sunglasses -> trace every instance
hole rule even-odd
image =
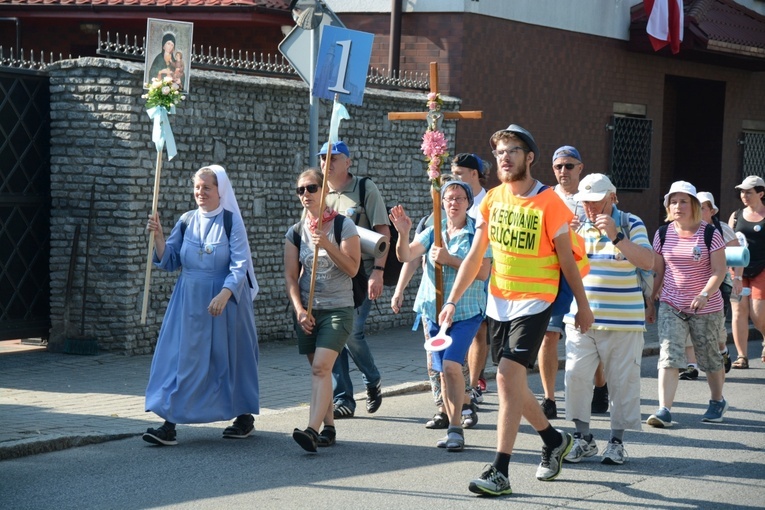
[[[296,194],[299,196],[303,196],[306,191],[311,194],[316,193],[319,189],[320,188],[318,184],[309,184],[311,185],[304,186],[300,186],[296,188]]]
[[[553,166],[554,168],[555,169],[560,171],[561,170],[565,167],[565,169],[570,170],[574,169],[574,167],[578,165],[576,164],[571,163],[568,163],[564,164],[557,164]]]
[[[670,310],[679,318],[684,321],[689,321],[692,316],[693,315],[678,310],[673,307],[669,306]]]

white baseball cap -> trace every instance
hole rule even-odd
[[[578,188],[578,193],[573,196],[573,199],[578,202],[597,202],[602,200],[611,192],[616,192],[616,188],[606,175],[598,173],[591,173],[584,177],[580,182]]]
[[[743,182],[735,187],[737,189],[741,189],[746,190],[751,189],[758,186],[765,187],[765,182],[760,176],[750,175],[743,180]]]
[[[669,198],[672,194],[677,193],[683,193],[687,194],[692,197],[698,201],[696,189],[692,184],[686,181],[677,181],[672,184],[668,193],[664,197],[664,207],[668,207],[669,203]]]
[[[702,206],[704,202],[710,202],[712,211],[712,215],[716,215],[719,209],[715,204],[714,197],[711,192],[697,192],[697,198]]]

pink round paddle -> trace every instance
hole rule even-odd
[[[451,336],[447,335],[446,331],[449,327],[444,323],[436,335],[428,339],[424,344],[425,349],[431,352],[436,352],[444,350],[448,348],[452,344],[452,340]]]

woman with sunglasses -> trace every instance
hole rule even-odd
[[[342,350],[352,329],[354,304],[351,279],[358,271],[361,255],[359,234],[353,221],[326,207],[321,211],[323,174],[318,169],[308,169],[298,176],[296,192],[305,212],[304,219],[291,227],[286,234],[284,257],[285,277],[288,297],[294,311],[299,353],[307,356],[312,371],[312,386],[308,427],[303,430],[296,428],[293,432],[293,439],[306,451],[315,453],[318,447],[334,446],[336,438],[333,411],[332,367],[338,355]],[[307,311],[311,280],[315,281],[311,314]],[[341,239],[335,239],[335,221],[342,221]],[[316,275],[312,274],[315,252],[317,256]],[[300,243],[294,242],[299,237]]]
[[[399,234],[396,250],[397,258],[405,264],[427,254],[427,263],[414,304],[414,311],[425,316],[427,327],[426,338],[434,338],[439,331],[435,289],[435,263],[441,264],[443,269],[443,286],[444,296],[449,293],[454,283],[458,269],[470,250],[475,232],[475,220],[467,215],[467,211],[473,204],[473,194],[469,184],[454,180],[442,184],[441,195],[446,218],[442,220],[442,247],[435,246],[433,226],[427,227],[409,243],[409,238],[412,222],[401,205],[393,206],[389,218]],[[431,361],[433,370],[440,373],[443,405],[449,423],[446,436],[436,442],[437,447],[454,452],[463,451],[465,442],[463,428],[469,428],[462,419],[463,413],[472,413],[466,393],[466,382],[462,372],[462,365],[475,335],[485,315],[487,297],[485,281],[489,276],[491,265],[491,249],[488,248],[478,275],[459,302],[459,308],[453,303],[446,303],[442,306],[455,306],[454,320],[446,333],[452,337],[452,344],[444,350],[432,353]]]
[[[726,268],[724,240],[719,231],[702,220],[701,206],[694,186],[684,180],[673,183],[664,198],[667,225],[660,228],[654,236],[653,247],[657,254],[654,266],[657,274],[654,289],[654,299],[659,294],[660,303],[658,317],[660,348],[658,371],[659,409],[647,419],[646,424],[658,428],[671,427],[673,423],[670,411],[674,401],[679,379],[679,371],[686,368],[685,340],[690,333],[699,366],[706,371],[711,396],[708,408],[702,417],[703,422],[722,422],[729,403],[723,398],[724,371],[723,358],[718,348],[718,334],[723,321],[723,300],[718,288],[724,279]],[[707,227],[712,229],[711,241],[708,246],[705,238]]]

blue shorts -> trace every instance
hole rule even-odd
[[[564,326],[563,321],[564,315],[556,315],[551,317],[546,331],[549,332],[556,332],[562,335],[564,331]]]
[[[452,344],[445,350],[431,353],[432,358],[431,365],[433,370],[439,372],[443,372],[443,361],[448,360],[462,365],[475,335],[484,319],[483,314],[479,314],[471,318],[460,321],[454,322],[447,332],[452,338]],[[436,335],[440,329],[436,323],[426,318],[427,322],[429,336],[432,337]]]

